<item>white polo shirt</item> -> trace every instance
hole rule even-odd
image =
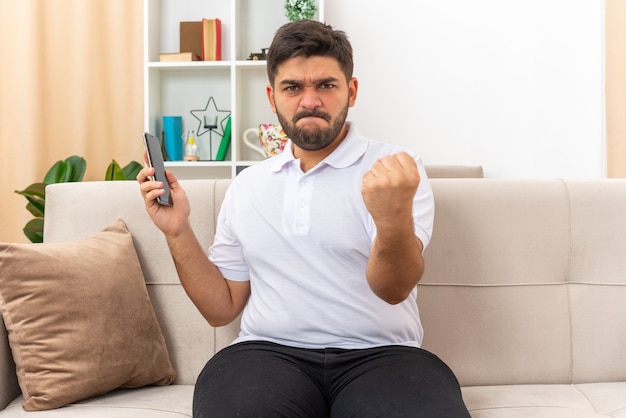
[[[234,281],[251,281],[251,297],[243,312],[240,335],[234,342],[262,340],[290,346],[309,348],[363,348],[385,345],[398,345],[420,346],[423,334],[416,302],[417,289],[402,303],[390,305],[375,295],[367,283],[365,270],[376,229],[360,195],[362,177],[380,157],[402,151],[408,151],[417,161],[421,180],[413,205],[414,231],[426,248],[430,240],[433,225],[434,207],[432,192],[420,158],[407,149],[366,139],[350,124],[349,133],[336,150],[317,166],[305,173],[300,168],[300,161],[294,158],[289,141],[283,153],[246,169],[234,179],[226,194],[219,216],[214,243],[209,250],[209,257],[227,279]]]

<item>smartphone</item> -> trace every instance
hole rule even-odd
[[[144,141],[144,145],[147,155],[149,166],[154,168],[155,172],[151,179],[162,182],[165,193],[157,198],[157,202],[163,205],[172,206],[173,204],[171,193],[165,174],[165,168],[159,139],[149,133],[145,132],[143,135]]]

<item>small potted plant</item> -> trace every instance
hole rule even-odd
[[[288,19],[293,22],[303,20],[308,20],[313,18],[316,11],[315,0],[285,0],[285,14]]]

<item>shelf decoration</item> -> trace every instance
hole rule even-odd
[[[163,132],[163,139],[162,144],[165,148],[164,159],[170,161],[177,161],[183,159],[183,151],[181,138],[182,136],[182,116],[162,116]]]
[[[198,60],[202,60],[203,52],[203,26],[202,21],[181,21],[179,24],[179,49],[180,53],[189,53],[193,56],[197,57]]]
[[[195,143],[195,137],[193,129],[189,129],[184,140],[185,145],[184,148],[184,155],[183,159],[186,161],[198,161],[199,159],[198,151],[198,147]]]
[[[289,20],[293,22],[303,20],[308,20],[313,18],[316,11],[315,0],[285,0],[285,15]]]
[[[220,143],[216,156],[216,161],[224,161],[231,141],[231,117],[229,116],[226,123],[224,130],[224,134]]]
[[[218,108],[214,98],[210,96],[204,109],[191,110],[190,113],[198,122],[198,127],[196,131],[196,138],[199,139],[203,135],[207,133],[209,134],[209,147],[211,159],[213,161],[213,133],[220,138],[220,142],[225,136],[225,130],[231,114],[231,110],[223,110]]]
[[[263,48],[262,47],[261,52],[251,52],[247,60],[251,60],[255,61],[262,60],[266,60],[267,58],[267,53],[269,49],[267,48]]]
[[[202,23],[202,59],[205,61],[220,61],[222,58],[222,50],[221,46],[222,40],[222,27],[221,20],[218,18],[209,19],[203,18]]]

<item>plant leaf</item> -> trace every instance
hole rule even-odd
[[[26,205],[26,208],[33,216],[38,217],[42,217],[44,216],[45,204],[45,200],[35,202],[31,201]]]
[[[59,174],[59,170],[60,171],[64,169],[60,166],[64,166],[64,162],[60,160],[53,164],[44,177],[43,183],[48,184],[58,183]]]
[[[45,209],[45,199],[37,198],[35,197],[25,196],[29,203],[26,205],[26,209],[34,216],[37,217],[43,217]]]
[[[124,180],[126,179],[122,170],[118,163],[114,160],[112,160],[107,169],[105,177],[105,180],[109,181],[120,180]]]
[[[68,182],[77,182],[82,181],[86,170],[86,160],[83,158],[75,155],[63,160],[57,161],[50,169],[44,178],[44,183],[48,184]]]
[[[33,243],[39,243],[43,242],[43,236],[44,218],[35,218],[28,222],[23,229],[25,236]]]
[[[15,193],[25,196],[34,196],[42,198],[45,198],[45,190],[46,184],[44,183],[33,183],[27,187],[23,190],[20,191],[16,190]]]
[[[69,171],[68,182],[79,182],[83,180],[86,169],[86,161],[83,157],[75,156],[68,157],[65,161],[68,165]]]
[[[62,161],[58,167],[56,182],[57,183],[63,183],[68,182],[71,175],[71,168],[67,161],[66,160]]]
[[[45,189],[46,185],[43,183],[33,183],[25,189],[21,191],[16,190],[15,193],[22,195],[30,202],[26,205],[26,209],[33,215],[36,217],[43,217],[44,212],[45,200]]]
[[[124,167],[123,170],[125,177],[128,180],[134,180],[139,172],[143,167],[139,162],[135,161],[132,161]]]

